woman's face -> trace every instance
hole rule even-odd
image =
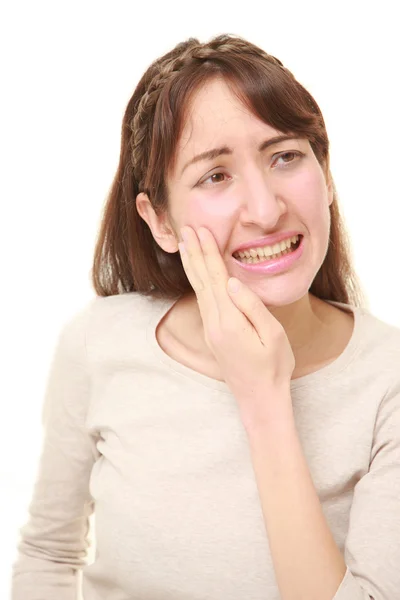
[[[169,209],[173,229],[180,240],[180,226],[189,225],[196,229],[203,225],[213,233],[229,274],[244,282],[269,306],[283,306],[297,301],[307,293],[325,257],[328,246],[330,222],[329,206],[332,201],[332,189],[327,187],[324,174],[307,139],[292,139],[279,142],[260,151],[260,145],[281,133],[256,118],[232,93],[222,80],[215,80],[203,87],[195,96],[178,147],[176,165],[168,179]],[[235,250],[244,243],[253,242],[257,248],[259,238],[273,234],[296,231],[303,236],[301,256],[287,268],[277,273],[245,270],[233,257]],[[202,159],[194,160],[200,153],[222,148],[226,151]]]

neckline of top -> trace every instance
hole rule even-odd
[[[226,383],[212,378],[184,365],[171,357],[162,349],[157,340],[156,331],[159,324],[168,311],[175,305],[179,298],[154,301],[153,311],[147,325],[146,332],[147,341],[158,360],[171,370],[204,386],[218,391],[231,394],[230,390]],[[329,300],[329,303],[352,313],[354,317],[353,331],[349,341],[340,355],[330,363],[313,372],[291,380],[290,385],[292,391],[306,386],[314,386],[325,382],[329,379],[343,371],[353,359],[358,347],[361,326],[360,322],[364,310],[356,306],[335,301]]]

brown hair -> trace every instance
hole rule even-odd
[[[280,61],[242,38],[228,35],[221,35],[204,44],[193,38],[181,43],[150,66],[139,82],[127,106],[123,119],[119,165],[107,199],[95,249],[91,283],[100,297],[135,291],[156,297],[174,298],[192,289],[181,264],[179,252],[167,253],[158,246],[147,224],[137,212],[136,199],[139,192],[146,192],[157,215],[168,212],[167,173],[174,167],[177,145],[192,96],[199,87],[211,78],[222,77],[237,95],[258,118],[283,133],[294,132],[308,139],[316,157],[333,186],[334,196],[330,209],[331,221],[329,244],[326,256],[310,288],[310,292],[319,298],[358,305],[363,304],[363,294],[351,262],[350,245],[338,205],[337,194],[329,167],[329,142],[322,114],[315,100]]]

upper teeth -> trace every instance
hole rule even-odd
[[[271,246],[258,247],[233,253],[239,255],[240,258],[261,257],[266,257],[274,255],[279,253],[291,247],[291,243],[295,244],[299,238],[299,234],[275,244]]]

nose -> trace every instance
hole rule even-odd
[[[254,174],[243,182],[243,186],[240,192],[243,199],[241,203],[240,219],[242,226],[251,225],[255,225],[266,231],[273,230],[281,218],[287,211],[287,207],[282,195],[282,190],[277,189],[276,183],[271,182],[264,174],[259,172]]]

